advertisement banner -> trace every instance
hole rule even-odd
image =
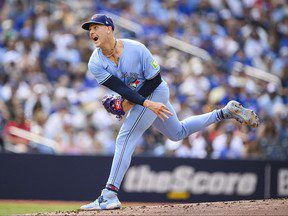
[[[268,166],[270,166],[271,173],[270,177],[272,178],[268,179],[271,183],[270,193],[272,198],[279,198],[288,197],[288,163],[286,162],[280,162],[282,161],[277,162],[273,161],[275,162],[270,162]]]
[[[288,197],[288,162],[264,161],[221,160],[199,159],[140,157],[134,157],[122,183],[119,195],[120,201],[143,202],[194,202],[240,200],[245,199],[256,199],[284,197]],[[112,161],[112,156],[68,156],[13,154],[0,154],[0,199],[34,199],[57,200],[93,200],[97,198],[105,185],[108,178]]]
[[[140,199],[144,196],[156,202],[163,201],[214,201],[227,200],[250,199],[259,199],[263,198],[264,182],[264,163],[260,162],[243,161],[211,160],[197,160],[173,158],[135,158],[132,165],[127,172],[122,185],[123,196],[132,197],[137,197],[136,194],[142,194]]]

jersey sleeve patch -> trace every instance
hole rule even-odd
[[[152,67],[156,70],[158,67],[159,66],[157,61],[155,60],[157,59],[153,59],[151,63]]]

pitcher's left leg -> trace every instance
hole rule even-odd
[[[217,109],[212,112],[200,115],[194,116],[189,117],[182,121],[179,121],[179,120],[175,111],[173,107],[169,101],[166,105],[168,108],[173,114],[171,117],[163,122],[158,118],[154,121],[153,126],[155,126],[163,135],[167,136],[170,140],[175,141],[181,140],[195,132],[202,130],[206,127],[210,125],[219,121],[219,119],[217,116]]]
[[[163,123],[158,117],[153,124],[159,131],[173,141],[177,141],[183,139],[188,136],[198,131],[202,130],[206,127],[212,124],[225,119],[234,119],[240,122],[240,123],[244,123],[253,127],[257,127],[259,123],[259,119],[257,115],[251,110],[244,108],[239,102],[235,101],[230,101],[224,108],[200,115],[189,117],[180,122],[175,111],[169,101],[166,105],[173,114],[173,116],[168,119]]]

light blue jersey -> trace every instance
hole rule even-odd
[[[121,39],[122,43],[123,41],[124,49],[119,61],[118,67],[114,61],[111,61],[110,59],[103,55],[101,49],[95,49],[89,61],[88,66],[89,70],[94,76],[99,84],[102,84],[113,75],[117,77],[123,81],[126,85],[135,90],[139,90],[145,81],[154,78],[160,71],[160,67],[150,52],[142,43],[135,41],[127,39]]]
[[[163,122],[151,110],[139,105],[135,105],[128,113],[122,125],[116,140],[115,151],[110,174],[107,184],[111,184],[119,188],[126,172],[130,164],[131,158],[138,141],[143,134],[150,126],[154,126],[163,134],[172,140],[181,140],[193,133],[202,129],[213,123],[218,121],[216,117],[216,111],[202,115],[190,117],[182,121],[178,120],[176,113],[169,101],[169,88],[166,82],[162,80],[162,82],[147,99],[157,102],[160,102],[166,105],[173,114],[171,117]],[[127,39],[121,39],[124,45],[124,50],[120,58],[118,66],[103,54],[100,49],[96,49],[90,58],[88,66],[90,71],[95,77],[98,83],[102,84],[113,75],[119,78],[128,86],[133,89],[139,90],[146,79],[151,79],[157,75],[160,71],[160,67],[148,49],[144,45],[139,42]]]

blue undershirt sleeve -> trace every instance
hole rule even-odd
[[[128,87],[118,78],[112,75],[103,83],[102,84],[120,95],[124,98],[131,102],[135,104],[139,104],[139,105],[143,106],[143,104],[146,99],[137,92],[133,90]]]
[[[149,80],[145,80],[144,83],[138,91],[139,94],[146,98],[147,97],[161,84],[162,80],[160,73],[158,73],[155,77]]]

